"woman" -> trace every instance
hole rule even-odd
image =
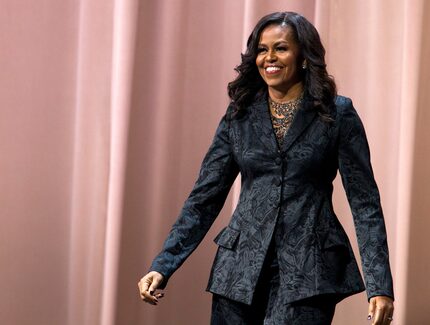
[[[373,175],[365,132],[350,99],[336,95],[336,85],[327,73],[324,58],[325,52],[315,27],[299,14],[286,12],[269,14],[258,22],[248,40],[246,53],[242,57],[242,62],[237,68],[238,76],[228,87],[231,102],[217,130],[212,144],[204,159],[198,179],[178,218],[167,238],[162,251],[154,260],[149,273],[142,278],[138,284],[142,300],[155,305],[163,295],[154,291],[165,287],[169,278],[199,244],[218,214],[237,174],[241,173],[242,186],[239,202],[230,222],[214,240],[219,246],[212,269],[207,290],[213,293],[211,324],[331,324],[336,304],[346,297],[366,289],[369,300],[369,319],[374,324],[390,324],[393,313],[393,292],[384,221],[377,188]],[[338,169],[353,213],[366,285],[363,282],[347,236],[334,213],[332,203],[332,184]]]

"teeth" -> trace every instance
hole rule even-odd
[[[267,66],[266,71],[270,73],[271,72],[279,71],[281,69],[280,67],[270,66],[272,67],[268,67]]]

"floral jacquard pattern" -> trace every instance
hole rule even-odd
[[[239,201],[229,223],[215,239],[218,249],[211,272],[207,290],[211,292],[242,303],[251,304],[254,292],[269,245],[274,240],[280,271],[280,288],[286,304],[320,294],[338,294],[339,299],[367,289],[368,298],[377,295],[393,296],[392,280],[389,263],[386,233],[379,194],[371,167],[369,150],[364,128],[349,98],[338,96],[331,114],[332,121],[328,122],[319,117],[315,110],[307,106],[307,102],[298,110],[284,139],[282,147],[278,145],[271,123],[267,100],[258,100],[242,114],[233,115],[230,107],[220,123],[211,146],[203,161],[198,179],[167,239],[161,252],[154,260],[150,269],[160,272],[165,276],[164,287],[170,277],[202,240],[222,207],[229,190],[236,176],[240,171],[242,183]],[[362,279],[348,238],[333,210],[332,199],[333,181],[339,169],[354,219],[365,279],[366,287]]]

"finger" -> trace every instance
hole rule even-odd
[[[154,296],[159,299],[164,297],[164,293],[159,293]]]
[[[384,324],[384,310],[380,308],[377,307],[374,313],[374,315],[372,325],[380,325]]]
[[[381,317],[380,322],[375,323],[377,324],[381,324],[388,325],[390,324],[392,320],[392,316],[394,312],[394,306],[391,304],[384,302],[383,302],[379,304],[377,302],[377,306],[376,310],[380,313]]]
[[[150,300],[144,300],[144,302],[148,303],[148,304],[156,306],[157,304],[158,306],[158,301]]]
[[[144,277],[139,281],[138,286],[140,291],[143,292],[148,290],[150,284],[146,278],[147,277]]]
[[[375,299],[371,299],[369,303],[368,314],[368,320],[372,320],[374,317],[375,310],[376,304]]]
[[[146,286],[142,286],[142,290],[140,290],[141,297],[146,301],[147,300],[149,300],[155,303],[158,298],[154,294],[149,291],[148,285],[144,285]]]
[[[142,300],[149,303],[154,305],[157,304],[158,300],[159,299],[155,296],[151,295],[148,289],[149,289],[149,281],[145,277],[141,279],[138,284],[140,296]]]
[[[141,298],[144,299],[142,300],[149,303],[155,305],[158,303],[158,298],[156,296],[152,295],[147,291],[146,291],[141,294]]]
[[[385,312],[386,320],[385,318],[385,323],[388,325],[393,321],[393,318],[394,308],[395,307],[391,306],[390,307],[389,306]]]
[[[151,295],[152,295],[159,286],[161,282],[161,279],[158,277],[154,277],[152,282],[150,286],[149,287],[149,291]]]

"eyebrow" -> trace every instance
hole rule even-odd
[[[284,40],[279,40],[281,41],[277,41],[274,43],[274,47],[275,46],[282,44],[287,44],[287,45],[289,44],[288,41]],[[260,42],[259,41],[258,46],[267,46],[266,44]]]

